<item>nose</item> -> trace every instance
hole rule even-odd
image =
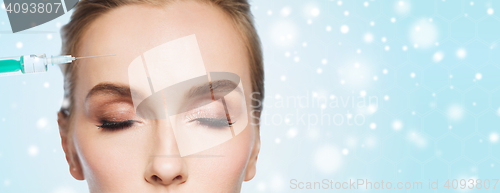
[[[183,183],[188,179],[187,170],[184,159],[180,155],[173,131],[170,126],[169,121],[164,122],[158,124],[168,124],[168,127],[162,126],[157,127],[156,132],[154,132],[154,136],[152,141],[154,145],[153,148],[153,155],[150,156],[149,162],[146,170],[145,177],[146,181],[154,185],[167,186],[177,185]]]
[[[154,160],[150,164],[146,177],[147,181],[152,184],[166,186],[184,183],[187,179],[187,175],[183,172],[185,167],[182,158],[178,157],[170,156],[164,156],[162,157],[158,156],[155,158],[151,158]]]

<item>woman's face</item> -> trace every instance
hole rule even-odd
[[[206,72],[230,72],[238,75],[241,79],[244,96],[240,96],[249,114],[251,90],[249,71],[249,55],[240,34],[232,23],[231,18],[217,7],[193,2],[182,2],[159,7],[144,5],[136,5],[122,6],[101,16],[86,29],[78,49],[78,56],[88,56],[108,54],[115,54],[115,56],[81,60],[77,62],[76,81],[74,92],[74,108],[71,121],[59,126],[68,127],[69,133],[62,132],[63,146],[68,158],[72,175],[79,180],[87,180],[90,192],[240,192],[242,181],[252,179],[255,174],[255,164],[260,144],[258,129],[251,126],[250,121],[238,135],[216,146],[188,156],[180,156],[178,143],[187,143],[181,139],[176,139],[171,121],[167,119],[158,120],[144,119],[136,114],[128,88],[130,84],[128,68],[132,61],[145,52],[164,43],[195,34]],[[214,103],[193,114],[201,125],[200,120],[225,117],[224,111],[220,111],[221,104]],[[114,130],[98,126],[103,125],[103,121],[122,122]],[[164,69],[175,72],[179,65],[166,61]],[[235,105],[228,104],[228,108],[242,108]],[[210,125],[197,128],[211,130]],[[130,86],[130,90],[144,89]]]

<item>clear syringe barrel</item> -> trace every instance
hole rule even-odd
[[[22,56],[23,62],[23,74],[46,72],[47,72],[48,68],[48,62],[45,54],[41,54],[43,55],[28,55]]]

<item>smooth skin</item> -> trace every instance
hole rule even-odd
[[[57,115],[63,147],[72,176],[78,180],[87,180],[90,192],[212,192],[240,192],[242,182],[250,180],[255,176],[257,156],[260,149],[259,127],[252,125],[249,117],[248,125],[239,135],[219,145],[190,156],[180,157],[173,130],[168,120],[146,121],[135,115],[130,98],[110,93],[99,94],[87,99],[88,92],[98,84],[107,83],[118,85],[128,85],[128,66],[132,60],[144,52],[163,43],[193,34],[196,35],[201,54],[207,71],[231,72],[239,75],[243,84],[248,115],[251,116],[251,83],[249,72],[249,58],[245,43],[230,17],[220,9],[214,6],[193,1],[185,1],[172,3],[162,7],[147,5],[128,5],[113,10],[101,16],[87,28],[78,49],[78,56],[87,56],[107,54],[116,54],[115,57],[96,58],[78,61],[77,76],[74,94],[74,107],[71,120],[64,119],[62,114]],[[97,127],[102,117],[118,120],[136,120],[141,121],[126,129],[109,132]],[[219,155],[205,157],[202,155]]]

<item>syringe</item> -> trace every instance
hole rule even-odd
[[[45,53],[40,55],[25,55],[16,57],[0,58],[0,76],[13,75],[25,74],[34,73],[47,72],[49,65],[56,65],[61,64],[70,63],[75,60],[79,59],[88,58],[110,56],[114,55],[104,55],[84,57],[74,57],[70,55],[54,56],[50,57],[46,57]]]

